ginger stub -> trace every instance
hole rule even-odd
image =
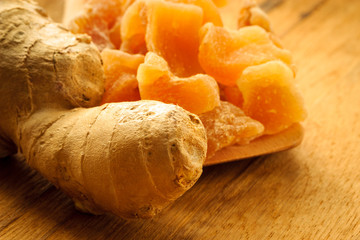
[[[104,72],[100,54],[88,35],[75,35],[47,17],[44,11],[30,1],[16,0],[2,0],[0,7],[0,19],[1,39],[5,40],[0,42],[0,79],[3,86],[0,90],[0,157],[5,157],[17,152],[25,157],[27,163],[73,199],[78,209],[96,214],[108,212],[127,218],[152,217],[180,196],[192,186],[200,176],[207,149],[205,129],[197,116],[177,106],[156,101],[140,101],[100,104],[104,91]],[[120,62],[120,76],[107,64],[107,85],[115,85],[117,81],[126,79],[125,72],[134,77],[137,67],[143,60],[143,56],[132,56],[122,53],[109,55],[103,52],[104,61]]]

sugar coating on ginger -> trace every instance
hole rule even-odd
[[[105,88],[106,90],[102,98],[102,103],[115,102],[131,101],[135,101],[140,100],[140,95],[138,86],[138,82],[136,77],[138,68],[140,64],[144,62],[144,56],[140,54],[129,54],[125,52],[118,50],[110,49],[106,49],[102,51],[101,56],[103,60],[103,65],[105,77]]]
[[[208,143],[207,158],[211,158],[217,151],[225,147],[230,146],[236,144],[242,145],[247,144],[252,140],[262,135],[264,130],[264,126],[259,122],[245,115],[245,113],[239,108],[234,105],[227,102],[222,101],[220,105],[211,111],[199,115],[199,116],[206,130],[207,134]]]
[[[248,26],[241,28],[238,30],[231,30],[224,28],[215,26],[210,23],[203,25],[200,31],[201,38],[199,50],[199,61],[206,73],[214,77],[220,83],[228,86],[232,86],[236,85],[236,81],[241,75],[243,70],[247,67],[264,63],[273,60],[280,60],[289,65],[292,65],[292,59],[289,51],[278,47],[272,40],[269,33],[259,26]]]
[[[198,114],[209,111],[213,109],[220,104],[219,90],[216,82],[212,77],[203,74],[199,74],[185,78],[181,78],[176,76],[171,72],[167,63],[163,58],[154,53],[150,52],[145,56],[145,62],[139,66],[137,76],[140,94],[142,99],[149,99],[156,100],[168,103],[176,104],[193,113]]]
[[[243,94],[244,101],[243,106],[244,111],[248,116],[261,122],[265,127],[265,134],[276,134],[289,127],[294,123],[302,121],[306,118],[306,113],[304,106],[303,99],[298,89],[294,83],[294,75],[292,70],[287,65],[280,61],[271,61],[256,66],[252,66],[245,69],[241,77],[237,82],[237,86]]]

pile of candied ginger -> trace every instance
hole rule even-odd
[[[176,104],[199,116],[207,131],[208,141],[208,158],[220,149],[233,144],[246,144],[264,134],[276,134],[303,120],[306,116],[302,98],[294,82],[295,70],[290,52],[284,48],[272,31],[267,15],[252,1],[241,1],[241,7],[231,16],[236,22],[237,27],[232,29],[224,25],[223,20],[229,17],[224,9],[232,8],[230,0],[196,0],[89,0],[83,12],[71,21],[69,27],[72,32],[89,34],[101,52],[105,76],[105,92],[102,103],[110,102],[131,101],[147,99]]]

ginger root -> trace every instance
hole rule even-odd
[[[180,196],[196,182],[202,171],[202,165],[205,159],[207,147],[205,130],[199,118],[177,106],[153,101],[146,101],[115,103],[98,106],[104,90],[103,70],[100,55],[95,47],[86,35],[74,35],[60,25],[53,23],[39,7],[29,0],[2,0],[0,4],[0,115],[0,158],[18,152],[24,155],[29,165],[38,171],[72,198],[79,209],[97,214],[104,212],[110,212],[123,217],[151,217]]]

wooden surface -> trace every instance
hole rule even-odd
[[[360,13],[360,0],[318,0],[271,0],[260,3],[270,16],[276,33],[281,37],[286,47],[292,51],[299,70],[297,80],[304,95],[309,117],[304,123],[305,135],[303,143],[295,149],[262,157],[225,164],[206,167],[202,176],[194,187],[158,216],[149,220],[126,221],[110,215],[96,216],[82,214],[74,210],[72,203],[67,197],[20,161],[9,158],[0,160],[0,239],[227,239],[360,239]]]

